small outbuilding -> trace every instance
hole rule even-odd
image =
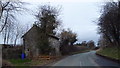
[[[41,40],[37,39],[39,38],[37,37],[43,33],[41,32],[42,33],[38,32],[38,30],[41,31],[41,28],[36,25],[32,25],[34,26],[27,32],[22,36],[24,48],[25,53],[27,57],[36,57],[41,55],[42,54],[38,51],[40,51],[38,47],[37,46],[37,42]],[[48,45],[51,46],[54,50],[54,52],[52,52],[53,54],[52,55],[57,56],[61,55],[60,54],[60,45],[59,38],[53,35],[48,34],[48,39],[50,44]],[[51,55],[51,52],[50,54]]]

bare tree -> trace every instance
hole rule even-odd
[[[8,19],[9,24],[6,24],[6,26],[2,32],[2,36],[4,39],[4,44],[8,44],[10,40],[11,39],[12,39],[14,32],[14,24]]]
[[[86,41],[82,41],[81,45],[83,46],[87,46],[87,42]]]
[[[18,23],[18,22],[16,18],[16,15],[22,14],[21,11],[28,10],[22,6],[25,4],[26,4],[26,3],[19,1],[12,1],[8,0],[8,1],[1,0],[0,3],[0,34],[2,31],[2,36],[4,40],[4,44],[8,44],[10,40],[11,42],[15,41],[14,45],[15,43],[16,45],[16,42],[19,36],[17,31],[19,30],[16,28],[17,27],[20,25],[16,23]]]
[[[74,44],[77,40],[77,34],[73,32],[69,29],[67,30],[63,30],[60,35],[60,40],[61,44],[60,49],[62,54],[67,54],[71,52],[73,47],[73,42]]]
[[[17,23],[15,27],[13,28],[15,28],[14,31],[14,46],[16,46],[17,42],[18,39],[22,39],[20,38],[24,35],[22,34],[25,34],[26,30],[23,26],[18,23]]]
[[[120,21],[119,20],[120,16],[119,7],[120,9],[118,2],[108,2],[104,5],[103,9],[101,17],[100,15],[98,26],[99,24],[99,32],[103,37],[104,39],[108,41],[108,43],[111,43],[112,47],[114,44],[115,46],[119,46],[120,44],[120,27],[119,29],[120,25]],[[111,45],[109,44],[107,44],[109,45]]]
[[[98,41],[98,46],[102,48],[106,47],[109,43],[110,44],[105,38],[102,37],[104,36],[100,36],[100,39]]]
[[[24,7],[23,9],[23,4],[25,3],[18,1],[12,1],[8,0],[8,1],[1,0],[0,3],[0,34],[8,23],[9,25],[8,19],[14,22],[15,22],[16,18],[15,17],[15,13],[18,13],[16,12],[21,11],[25,9]]]
[[[64,30],[62,31],[60,36],[61,40],[62,41],[66,43],[66,45],[73,45],[73,43],[77,41],[77,34],[73,32],[69,29],[68,30]],[[65,40],[66,40],[66,41],[65,42]]]
[[[95,48],[95,44],[93,40],[91,40],[87,42],[87,46],[91,49],[94,49]]]

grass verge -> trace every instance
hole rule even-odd
[[[119,52],[120,48],[120,47],[107,47],[102,49],[98,51],[97,50],[97,54],[107,57],[112,59],[119,60],[120,60],[120,50]]]
[[[25,59],[24,60],[20,59],[13,59],[5,60],[11,63],[12,65],[10,66],[16,66],[20,68],[23,67],[23,68],[27,68],[29,66],[45,66],[51,63],[55,62],[60,59],[62,58],[60,57],[59,57],[55,59],[45,60],[39,59],[35,60]]]
[[[23,59],[10,59],[9,61],[16,66],[28,66],[30,64],[27,64],[31,62],[31,60],[27,59],[21,60]]]

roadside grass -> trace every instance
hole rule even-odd
[[[26,68],[26,66],[32,66],[41,65],[46,62],[42,60],[36,60],[24,59],[25,60],[19,59],[11,59],[8,61],[14,65],[12,66],[21,66]]]
[[[120,60],[120,50],[119,52],[120,48],[120,47],[107,47],[102,49],[98,51],[97,50],[97,54],[99,54],[113,59]]]
[[[30,65],[26,63],[30,63],[32,61],[28,59],[21,60],[23,59],[11,59],[9,60],[13,65],[18,66],[26,66]]]
[[[59,59],[58,57],[57,59],[45,60],[40,59],[42,60],[39,59],[37,60],[23,59],[25,60],[19,59],[12,59],[6,60],[12,64],[12,66],[17,66],[17,68],[29,68],[29,66],[43,66],[51,63]]]

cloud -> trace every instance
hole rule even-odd
[[[34,3],[35,2],[39,3],[40,2],[65,2],[63,3],[69,2],[73,3],[74,1],[74,3],[81,2],[109,2],[111,0],[22,0],[22,1]],[[116,1],[118,0],[114,0]]]

